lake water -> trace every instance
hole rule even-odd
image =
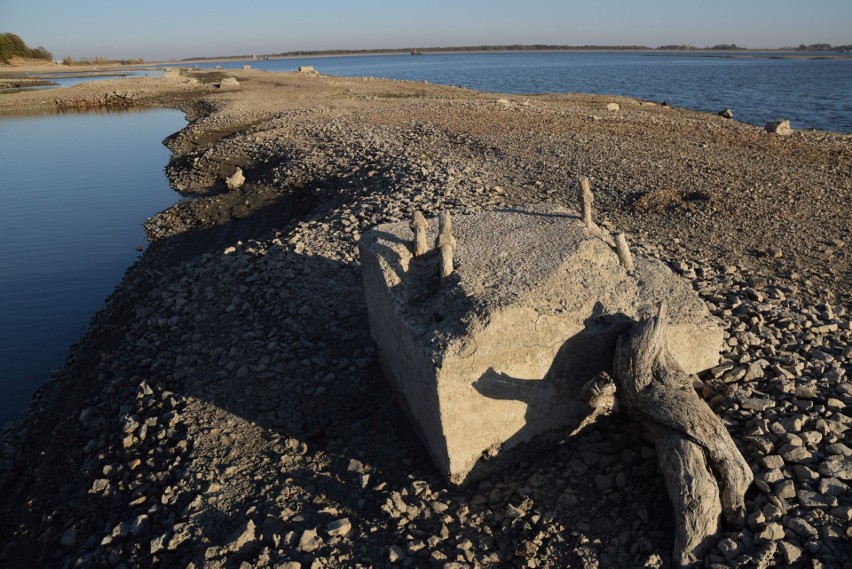
[[[136,112],[70,114],[44,116],[0,117],[0,154],[3,158],[3,180],[0,191],[0,305],[3,310],[0,325],[0,425],[18,416],[27,406],[35,389],[50,376],[50,371],[63,365],[69,346],[77,340],[93,316],[140,253],[135,249],[146,244],[143,221],[174,203],[179,197],[170,187],[163,170],[171,154],[161,141],[186,125],[182,112],[171,110],[148,110]]]
[[[312,65],[322,74],[357,77],[366,76],[460,86],[476,90],[503,93],[555,93],[560,92],[614,94],[667,103],[674,106],[717,113],[728,106],[734,111],[735,120],[762,126],[772,120],[789,119],[794,128],[852,132],[852,56],[841,59],[824,59],[825,54],[782,53],[774,52],[761,53],[581,52],[505,52],[501,53],[427,53],[421,56],[399,55],[352,56],[233,61],[197,64],[201,67],[239,68],[245,64],[272,71],[294,71],[301,65]]]

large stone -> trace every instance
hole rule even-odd
[[[456,484],[489,470],[489,459],[545,433],[559,433],[577,425],[588,409],[578,396],[581,386],[601,371],[611,371],[617,337],[633,320],[663,300],[667,300],[671,317],[670,349],[686,372],[693,373],[717,365],[723,341],[722,329],[687,283],[657,260],[637,255],[633,274],[620,266],[611,237],[597,228],[587,229],[577,216],[553,205],[501,210],[452,218],[456,240],[456,271],[441,283],[437,275],[437,256],[431,253],[414,259],[411,249],[412,233],[407,222],[380,226],[362,235],[359,245],[371,333],[377,343],[380,365],[439,469]],[[438,221],[430,220],[428,242],[433,242]]]
[[[776,121],[770,122],[765,125],[765,130],[770,133],[785,136],[791,135],[793,131],[790,125],[790,120],[782,120],[780,121]]]
[[[246,180],[241,168],[237,167],[233,174],[225,179],[226,186],[231,191],[240,189],[244,184]]]

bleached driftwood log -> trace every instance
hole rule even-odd
[[[690,377],[679,366],[669,351],[666,333],[666,303],[661,302],[656,316],[646,316],[619,337],[614,360],[614,375],[620,399],[626,407],[653,435],[667,489],[677,520],[674,554],[674,561],[681,567],[703,566],[703,556],[720,535],[720,512],[733,522],[742,523],[744,512],[744,493],[753,480],[753,474],[723,424],[710,408],[694,391]]]
[[[439,253],[440,257],[439,262],[439,268],[440,276],[443,280],[454,272],[453,258],[457,244],[456,240],[452,234],[452,224],[449,211],[443,210],[439,216],[439,231],[435,243],[435,248]]]
[[[419,257],[426,253],[428,249],[426,234],[428,228],[428,224],[425,218],[420,211],[415,210],[410,226],[413,231],[413,253],[415,257]]]
[[[587,176],[580,176],[578,180],[578,198],[579,204],[582,208],[584,224],[589,228],[593,227],[592,214],[593,194],[591,193],[590,180]]]

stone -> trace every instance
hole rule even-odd
[[[825,476],[837,478],[848,481],[852,479],[852,456],[832,455],[819,465],[818,469],[820,473]]]
[[[129,532],[134,536],[138,536],[142,535],[147,531],[150,526],[149,516],[143,514],[136,517],[130,524],[129,528]]]
[[[827,499],[819,494],[810,490],[800,489],[796,493],[800,505],[806,508],[821,508],[829,506]]]
[[[149,551],[151,555],[155,555],[165,549],[168,534],[164,533],[156,537],[150,541],[149,547]]]
[[[800,518],[793,518],[788,521],[787,526],[798,535],[805,538],[818,537],[818,531],[810,524],[806,521]]]
[[[242,169],[238,167],[232,175],[225,180],[226,185],[229,190],[233,191],[241,188],[246,180],[243,173]]]
[[[734,115],[732,109],[728,108],[725,108],[725,109],[719,112],[718,115],[724,118],[728,119],[732,119]]]
[[[719,550],[721,551],[727,561],[730,562],[739,557],[743,552],[742,544],[729,538],[725,538],[720,541],[718,545]]]
[[[783,539],[785,535],[783,527],[780,523],[775,522],[765,523],[763,528],[755,534],[754,539],[756,543],[769,543]]]
[[[330,537],[345,536],[351,531],[352,525],[348,518],[343,518],[330,523],[326,527],[326,532]]]
[[[607,104],[607,110],[612,111],[619,111],[620,109],[620,105],[616,103],[612,102]]]
[[[388,552],[388,559],[391,563],[395,563],[405,558],[406,554],[404,549],[397,545],[390,545]]]
[[[303,532],[299,540],[298,547],[299,551],[306,553],[311,553],[320,548],[323,544],[323,540],[318,535],[316,529],[308,529]]]
[[[76,529],[72,527],[65,530],[62,535],[60,539],[60,544],[66,547],[71,547],[76,545],[77,539],[77,533]]]
[[[253,520],[249,519],[244,523],[232,534],[228,548],[230,551],[240,551],[245,547],[255,544],[257,539],[256,530],[256,526]]]
[[[801,558],[804,552],[802,548],[794,544],[787,541],[781,541],[777,543],[785,561],[788,565],[792,565],[798,562]]]
[[[580,388],[602,371],[611,371],[617,336],[648,308],[666,299],[671,317],[670,349],[685,372],[693,374],[718,364],[724,333],[690,285],[657,259],[636,255],[634,273],[628,273],[619,263],[611,237],[596,227],[587,228],[577,216],[558,206],[542,205],[518,209],[490,211],[475,215],[454,217],[457,268],[443,285],[438,282],[435,257],[413,258],[409,223],[385,224],[365,233],[358,242],[371,334],[378,345],[378,358],[387,379],[440,471],[454,483],[462,483],[476,466],[486,468],[488,459],[539,435],[578,424],[588,409],[579,397]],[[429,229],[434,237],[436,223],[432,222]]]
[[[783,499],[790,499],[795,498],[796,494],[796,490],[793,481],[789,480],[785,480],[780,482],[773,487],[773,494],[777,497]]]
[[[218,85],[220,89],[239,87],[239,83],[237,79],[233,77],[227,77],[222,79]]]
[[[782,120],[780,121],[776,121],[770,122],[765,125],[765,130],[770,133],[782,136],[786,136],[791,135],[793,131],[790,125],[790,120]]]

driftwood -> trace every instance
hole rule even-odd
[[[614,375],[621,403],[653,434],[667,489],[677,520],[677,533],[675,538],[674,561],[681,567],[693,567],[702,563],[703,555],[720,537],[720,513],[731,522],[741,524],[744,516],[744,493],[753,480],[753,474],[723,424],[710,408],[694,391],[690,377],[680,367],[669,351],[666,333],[666,305],[663,301],[656,316],[645,316],[619,338],[614,361]]]

